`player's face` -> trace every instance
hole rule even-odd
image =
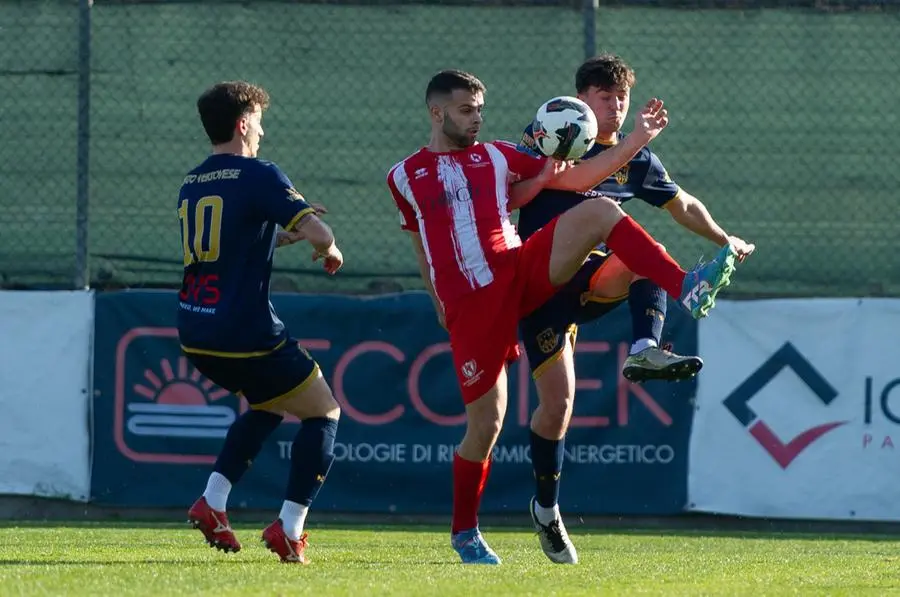
[[[600,135],[608,134],[616,132],[623,126],[627,115],[630,103],[630,91],[629,87],[615,88],[603,88],[592,86],[583,93],[579,94],[578,98],[584,100],[595,114],[598,122],[598,130]]]
[[[443,133],[452,144],[460,148],[470,147],[475,143],[483,121],[484,96],[482,92],[473,93],[469,91],[457,89],[453,91],[448,101],[437,115]]]
[[[239,125],[245,147],[249,157],[256,157],[258,154],[260,142],[264,135],[264,132],[261,124],[262,112],[261,108],[258,104],[254,109],[243,116]]]

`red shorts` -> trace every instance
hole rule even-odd
[[[454,366],[465,404],[472,403],[486,393],[496,384],[504,366],[516,360],[520,353],[518,343],[518,324],[521,318],[535,310],[550,299],[558,289],[550,283],[549,269],[556,219],[528,238],[521,247],[514,249],[508,263],[494,270],[494,281],[487,286],[476,290],[445,306]]]

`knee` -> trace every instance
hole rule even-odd
[[[599,233],[605,238],[616,224],[626,215],[620,206],[613,200],[604,196],[587,199],[581,205],[586,212],[586,219],[592,223],[598,230]]]
[[[492,447],[498,438],[502,428],[502,420],[498,417],[485,417],[475,420],[470,420],[468,426],[470,431],[482,446]]]
[[[574,396],[567,395],[563,395],[548,400],[542,401],[540,406],[544,421],[543,426],[547,428],[551,428],[556,431],[563,431],[572,413],[574,401]]]

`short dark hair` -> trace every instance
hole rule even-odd
[[[580,66],[575,75],[575,86],[578,93],[586,92],[589,87],[596,87],[607,90],[625,87],[630,88],[634,86],[636,79],[633,69],[620,57],[612,54],[603,54],[587,60]]]
[[[425,97],[427,104],[435,94],[443,94],[448,95],[457,89],[465,90],[474,93],[481,92],[485,92],[486,88],[484,84],[474,75],[464,71],[453,69],[440,71],[432,77],[427,85]]]
[[[197,101],[197,107],[204,129],[212,144],[222,144],[233,140],[235,127],[239,119],[246,113],[252,111],[257,104],[264,110],[269,106],[269,95],[263,88],[244,81],[229,81],[218,83],[203,93]]]

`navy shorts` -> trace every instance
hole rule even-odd
[[[189,353],[185,353],[187,357],[202,374],[221,387],[237,395],[243,396],[252,408],[268,407],[312,382],[319,375],[319,367],[306,350],[300,347],[294,339],[288,338],[282,345],[270,353],[260,356],[235,358]]]
[[[560,357],[567,341],[574,346],[578,324],[593,321],[608,313],[628,299],[627,295],[613,299],[601,298],[593,298],[589,295],[591,279],[605,264],[610,254],[594,251],[572,279],[560,288],[552,298],[520,321],[519,330],[526,352],[533,377],[538,377],[544,365],[551,363]]]

